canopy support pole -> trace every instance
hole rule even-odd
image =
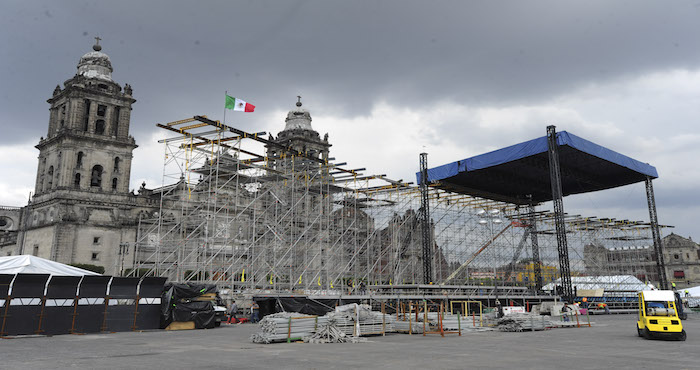
[[[654,251],[656,258],[656,262],[660,287],[665,290],[668,289],[668,282],[666,273],[661,241],[660,237],[658,220],[654,194],[652,182],[652,178],[648,176],[645,179],[645,183],[651,229],[654,246]]]
[[[430,284],[432,281],[432,258],[430,216],[429,206],[427,168],[428,170],[427,159],[427,153],[420,153],[420,164],[421,180],[420,184],[421,202],[421,211],[420,216],[421,220],[423,267],[423,284]]]
[[[547,127],[547,130],[550,178],[553,202],[559,260],[562,291],[562,298],[571,303],[573,297],[573,293],[569,262],[568,247],[564,218],[563,197],[557,137],[555,126],[551,125]]]
[[[528,227],[531,239],[533,266],[534,279],[535,291],[538,292],[542,289],[543,284],[542,282],[541,265],[541,261],[539,251],[539,246],[538,241],[536,220],[534,215],[535,211],[535,206],[532,202],[528,206],[529,219],[528,222]]]

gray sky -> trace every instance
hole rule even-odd
[[[0,119],[3,131],[0,189],[0,205],[23,205],[34,186],[37,150],[32,148],[47,131],[49,98],[54,87],[74,75],[79,57],[90,50],[95,35],[102,37],[103,51],[111,57],[116,82],[132,84],[135,98],[131,130],[138,143],[132,173],[132,188],[145,179],[151,186],[160,185],[160,163],[151,159],[161,151],[154,140],[165,135],[153,125],[199,114],[221,119],[224,90],[257,106],[255,114],[227,113],[227,123],[246,130],[276,132],[283,128],[285,114],[300,95],[312,115],[314,129],[330,135],[333,156],[353,167],[413,181],[420,151],[427,150],[431,167],[544,135],[549,124],[658,167],[660,177],[655,183],[660,222],[677,226],[676,233],[700,239],[696,218],[700,215],[700,172],[695,162],[700,156],[700,1],[384,1],[31,1],[3,1],[0,13]],[[568,213],[648,220],[643,186],[638,184],[619,189],[567,198],[564,204]]]

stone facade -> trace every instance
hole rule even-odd
[[[700,245],[691,240],[672,233],[663,239],[663,249],[668,281],[675,282],[678,288],[683,287],[700,285]]]
[[[595,245],[586,245],[584,249],[584,259],[586,266],[586,273],[592,275],[633,275],[643,281],[658,282],[658,276],[655,255],[651,246],[643,246],[619,248],[607,248]],[[662,247],[668,282],[675,282],[678,288],[696,285],[700,284],[700,245],[692,241],[672,233],[662,239]]]
[[[12,207],[0,206],[0,256],[7,256],[11,255],[15,248],[17,241],[18,233],[23,213],[23,209],[19,207]]]
[[[0,255],[30,254],[68,264],[91,264],[104,267],[107,274],[117,274],[120,270],[131,266],[130,251],[136,239],[136,225],[139,213],[157,210],[158,202],[149,197],[130,193],[129,188],[132,153],[137,146],[129,131],[133,90],[128,84],[123,87],[111,79],[112,68],[110,58],[101,51],[101,45],[95,45],[92,52],[86,53],[79,61],[76,75],[64,82],[64,87],[57,86],[48,102],[50,106],[47,138],[42,137],[36,147],[39,151],[37,173],[34,194],[29,204],[21,209],[13,220],[16,243],[0,243]]]

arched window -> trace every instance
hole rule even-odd
[[[85,154],[81,151],[82,152],[78,152],[77,157],[76,167],[78,168],[82,168],[83,161],[84,155]]]
[[[114,160],[114,172],[119,172],[120,159],[119,157],[115,157]]]
[[[116,190],[117,188],[118,180],[117,178],[113,178],[112,181],[112,190]]]
[[[100,165],[96,165],[92,167],[90,185],[92,187],[101,187],[101,180],[103,169],[104,168]]]
[[[99,135],[103,135],[105,130],[105,121],[102,119],[96,120],[95,133]]]
[[[80,188],[81,176],[81,174],[80,173],[76,173],[74,179],[74,187],[79,188]]]
[[[49,189],[52,188],[53,181],[54,167],[52,166],[50,166],[47,174],[48,178],[48,184],[47,188]]]

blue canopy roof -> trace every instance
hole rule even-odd
[[[547,136],[539,138],[440,166],[428,169],[428,181],[438,187],[461,193],[518,204],[548,201],[552,199],[549,172]],[[658,177],[655,167],[641,162],[589,141],[567,132],[557,132],[557,141],[559,148],[563,195],[576,194],[618,187],[642,181],[648,176],[654,178]],[[417,181],[421,183],[421,173],[417,172]]]

